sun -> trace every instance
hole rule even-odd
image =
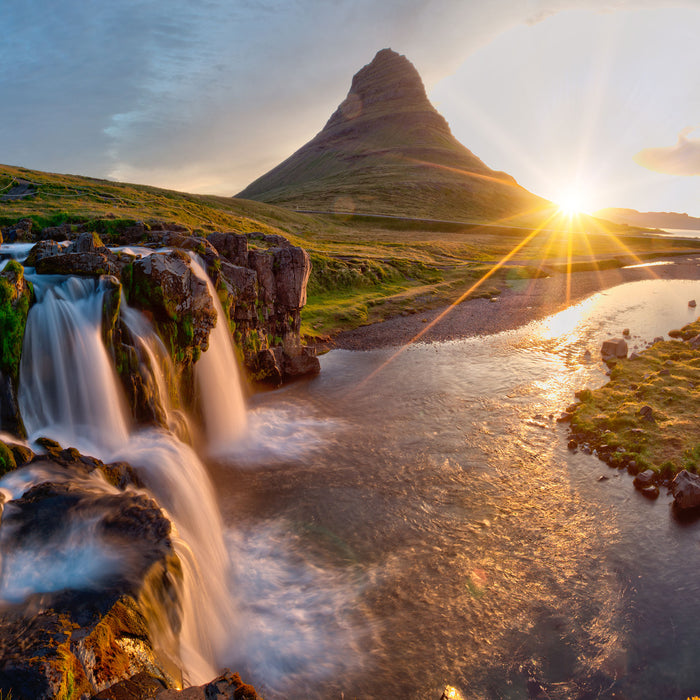
[[[584,212],[585,203],[582,195],[576,191],[568,191],[557,199],[559,209],[559,213],[568,217],[572,217]]]
[[[558,214],[571,218],[586,213],[587,206],[586,203],[586,195],[585,191],[578,187],[565,190],[555,199],[558,206]]]

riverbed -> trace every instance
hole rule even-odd
[[[681,524],[673,517],[668,494],[651,503],[635,492],[630,477],[583,453],[567,450],[567,427],[555,420],[580,388],[598,386],[607,378],[598,352],[602,341],[629,327],[631,351],[698,317],[686,302],[700,296],[700,281],[639,281],[606,290],[558,314],[517,329],[489,336],[368,351],[335,350],[323,356],[321,376],[250,398],[250,436],[209,463],[226,527],[226,539],[234,570],[230,586],[238,620],[226,660],[267,698],[439,698],[448,685],[455,698],[636,698],[684,697],[700,694],[700,674],[694,653],[700,633],[700,584],[696,575],[700,542],[700,524]]]

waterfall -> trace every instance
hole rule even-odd
[[[184,571],[183,622],[180,637],[180,655],[187,683],[200,683],[210,679],[220,667],[227,644],[235,627],[235,617],[228,586],[230,562],[224,542],[222,521],[206,469],[194,451],[171,432],[152,428],[137,430],[128,424],[121,387],[103,342],[101,333],[103,292],[99,283],[91,279],[72,278],[66,279],[36,276],[37,303],[32,307],[27,320],[20,371],[19,406],[31,440],[43,436],[51,437],[65,447],[73,446],[106,462],[126,460],[136,469],[151,494],[167,514],[173,525],[172,539]],[[217,308],[218,321],[208,349],[198,362],[197,377],[207,434],[211,441],[230,441],[245,428],[245,411],[233,350],[222,311],[211,282],[207,285]],[[150,325],[139,313],[124,306],[121,319],[147,355],[166,413],[168,409],[167,388],[160,361],[159,343]],[[202,266],[192,263],[198,275],[203,274]]]
[[[116,375],[101,337],[102,306],[104,294],[98,282],[92,279],[72,277],[54,286],[34,285],[39,300],[29,311],[23,344],[19,382],[19,407],[30,440],[45,435],[64,445],[71,445],[87,453],[116,448],[127,440],[128,430],[124,401],[116,381]]]
[[[217,293],[202,264],[196,257],[192,255],[192,268],[197,277],[206,283],[217,314],[217,322],[209,337],[209,347],[202,355],[196,366],[196,377],[209,450],[214,453],[222,447],[228,445],[242,437],[247,427],[246,409],[234,351],[225,314],[221,306]]]

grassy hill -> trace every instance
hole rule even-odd
[[[492,170],[454,138],[447,123],[428,100],[419,74],[407,58],[385,48],[354,76],[349,93],[320,133],[281,164],[252,183],[237,196],[304,210],[340,211],[408,216],[437,219],[487,221],[521,215],[551,207],[550,203],[525,190],[510,175]]]
[[[337,215],[309,215],[249,200],[201,195],[71,175],[55,174],[0,165],[0,226],[7,226],[29,217],[39,226],[96,221],[101,229],[156,219],[183,224],[203,237],[213,230],[278,232],[309,251],[313,265],[302,331],[314,338],[401,313],[411,313],[453,301],[485,276],[489,277],[472,291],[471,296],[496,294],[503,287],[535,274],[542,265],[551,269],[558,265],[591,266],[595,257],[601,265],[616,265],[633,250],[643,256],[688,250],[694,245],[635,235],[627,228],[617,228],[617,236],[601,222],[588,218],[585,223],[599,233],[583,234],[580,221],[572,234],[570,223],[560,219],[544,220],[545,229],[508,227],[495,222],[482,225],[449,224],[419,219]],[[507,264],[494,270],[507,255]]]

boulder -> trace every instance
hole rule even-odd
[[[633,481],[634,486],[640,491],[644,489],[649,486],[653,485],[655,480],[655,473],[652,469],[648,469],[636,475]]]
[[[33,224],[32,220],[24,218],[20,220],[15,224],[6,228],[4,231],[4,235],[0,235],[0,242],[12,243],[21,242],[29,242],[33,241],[33,233],[32,235]]]
[[[61,246],[54,240],[41,240],[32,247],[24,263],[25,267],[36,267],[37,262],[45,257],[55,256],[65,252],[65,246]]]
[[[179,590],[182,573],[170,539],[170,524],[154,501],[145,495],[130,491],[113,494],[70,476],[66,482],[66,469],[78,476],[90,468],[85,462],[98,462],[69,449],[63,451],[68,467],[46,456],[35,458],[35,465],[46,474],[55,474],[60,480],[38,484],[5,506],[0,536],[5,567],[33,552],[38,566],[58,566],[64,580],[57,586],[49,575],[41,577],[42,588],[17,595],[18,587],[0,612],[0,690],[19,698],[90,697],[117,682],[143,672],[159,679],[163,687],[177,687],[181,680],[176,661],[180,614]],[[76,551],[74,567],[84,566],[93,556],[107,556],[104,564],[82,577],[52,559],[51,553],[67,546],[85,551],[81,557]],[[155,628],[163,631],[156,640],[153,636]]]
[[[677,474],[672,483],[671,488],[675,506],[683,510],[694,508],[700,506],[700,476],[689,472],[686,470],[682,470]]]
[[[623,358],[627,356],[628,350],[627,342],[621,338],[615,338],[613,339],[604,341],[601,348],[601,354],[605,360],[605,358]]]

